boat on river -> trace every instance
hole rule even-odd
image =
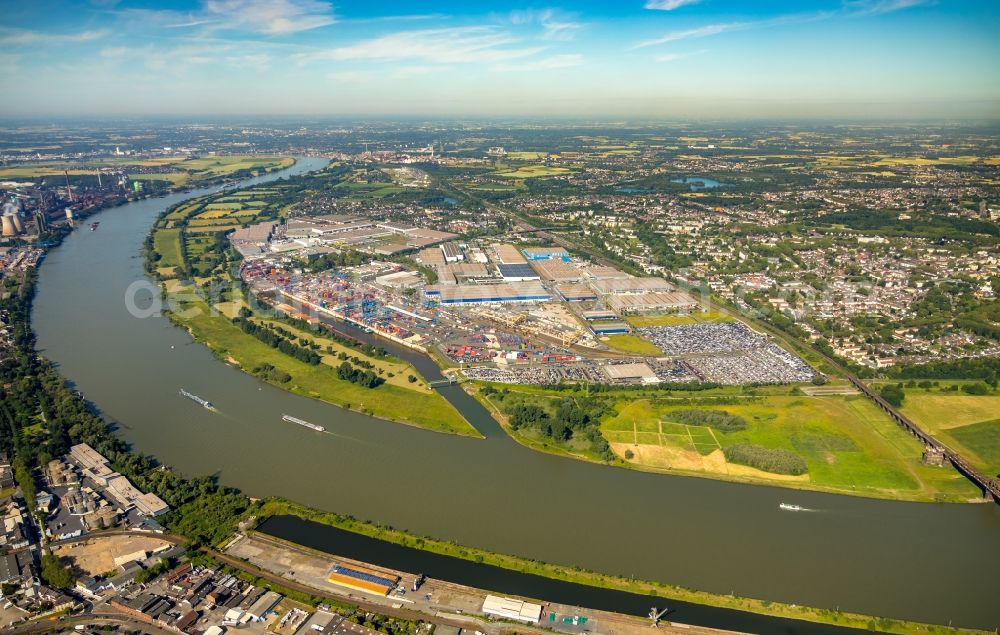
[[[779,506],[780,509],[788,511],[805,511],[805,508],[794,504],[780,503]]]
[[[179,394],[201,405],[205,408],[212,411],[216,410],[214,406],[207,400],[185,390],[186,389],[180,388]]]
[[[291,415],[283,414],[281,418],[285,421],[295,423],[314,430],[321,432],[325,432],[325,427],[315,424],[309,422],[292,416]]]

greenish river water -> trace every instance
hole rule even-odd
[[[473,546],[548,561],[719,592],[938,623],[994,628],[1000,626],[996,584],[1000,563],[1000,508],[995,505],[952,505],[893,502],[628,471],[537,453],[512,442],[476,402],[453,386],[444,392],[488,438],[459,438],[374,419],[279,390],[226,365],[163,317],[135,318],[126,308],[127,289],[144,278],[141,246],[156,217],[166,207],[207,190],[130,203],[98,214],[99,231],[77,230],[42,263],[33,319],[41,350],[117,427],[118,433],[138,449],[189,475],[212,474],[254,496],[276,495],[314,506]],[[177,393],[182,387],[213,402],[220,412],[213,414]],[[280,419],[286,413],[327,427],[324,435]],[[304,158],[287,172],[298,173],[322,167],[323,160]],[[805,514],[779,510],[781,501],[817,510]],[[155,288],[148,283],[136,298],[148,302]]]

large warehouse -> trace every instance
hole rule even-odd
[[[487,595],[482,608],[483,613],[528,623],[536,623],[541,619],[542,605],[531,603],[516,599]]]
[[[599,279],[591,282],[597,292],[604,295],[613,294],[633,294],[659,292],[668,292],[673,290],[672,285],[662,278],[652,277],[633,277],[629,278],[619,278]]]
[[[498,284],[478,285],[461,284],[451,285],[433,285],[425,288],[425,294],[430,299],[436,299],[443,305],[476,304],[550,301],[552,296],[538,281],[529,281]]]
[[[383,572],[358,566],[337,564],[333,567],[328,576],[328,582],[355,590],[385,596],[399,583],[400,578],[396,576],[391,576]]]
[[[539,275],[529,264],[501,264],[496,267],[505,282],[519,282],[539,279]]]

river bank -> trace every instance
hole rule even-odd
[[[160,282],[169,319],[209,348],[218,358],[280,389],[385,420],[403,423],[434,431],[465,436],[478,436],[477,432],[447,400],[418,381],[419,372],[407,363],[405,368],[384,366],[379,359],[358,350],[333,355],[336,342],[318,333],[288,337],[279,335],[279,329],[289,330],[289,326],[252,317],[273,342],[265,342],[233,324],[233,319],[253,303],[242,293],[237,256],[225,244],[224,234],[233,228],[229,215],[242,212],[246,199],[256,199],[249,212],[256,223],[280,218],[286,210],[270,200],[284,200],[289,185],[271,185],[223,192],[167,207],[157,218],[147,242],[146,269]],[[342,375],[344,364],[349,368],[372,369],[371,386]],[[216,298],[205,297],[205,287],[229,289]],[[217,237],[206,244],[206,232]],[[274,343],[285,345],[286,351],[276,350]],[[297,351],[304,354],[296,358],[287,351]],[[243,216],[237,217],[241,225],[249,221]],[[395,377],[402,372],[403,382]]]
[[[99,214],[100,232],[76,232],[47,256],[40,270],[33,322],[41,351],[115,425],[117,435],[137,451],[154,455],[182,475],[216,475],[222,484],[237,487],[255,497],[281,496],[318,509],[331,510],[490,551],[712,591],[913,619],[993,628],[997,623],[990,580],[1000,562],[993,547],[1000,538],[1000,518],[990,506],[916,505],[612,469],[527,450],[509,438],[478,402],[454,385],[440,389],[488,439],[480,441],[387,423],[282,391],[227,365],[162,317],[136,318],[121,301],[144,272],[137,250],[158,213],[182,197],[145,200]],[[332,434],[322,436],[282,421],[284,412],[325,426]],[[176,395],[179,385],[210,399],[219,411],[209,412]],[[791,514],[777,510],[783,500],[819,511],[812,514]],[[438,370],[427,359],[413,362],[428,379]],[[93,359],[116,359],[94,374]],[[138,299],[150,302],[154,292],[146,290]],[[927,558],[932,557],[933,575],[927,575]]]
[[[322,532],[299,524],[283,522],[269,529],[268,520],[291,517],[342,530],[394,545],[522,574],[589,587],[643,596],[643,610],[647,601],[662,600],[704,606],[854,629],[907,634],[961,632],[961,629],[862,615],[697,591],[678,586],[607,575],[585,569],[558,566],[543,562],[486,551],[415,535],[406,531],[373,524],[337,514],[325,513],[286,501],[272,499],[264,502],[258,513],[256,528],[269,536],[278,538],[296,546],[314,550],[321,553],[331,553],[330,548],[317,546]],[[694,623],[724,628],[738,628],[738,623],[708,622],[703,619]],[[508,588],[493,589],[503,592],[532,595],[522,587],[518,592]],[[478,579],[489,580],[487,569],[481,569],[475,575]],[[377,564],[397,568],[405,566],[381,559]],[[428,573],[427,563],[419,570],[438,578],[442,574]],[[305,544],[295,535],[311,537]],[[360,558],[356,551],[345,555],[354,558]],[[550,596],[540,595],[537,599],[552,600]],[[585,589],[576,589],[577,595],[585,593]],[[338,540],[331,535],[330,545]],[[484,584],[490,589],[496,585]]]

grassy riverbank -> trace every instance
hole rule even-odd
[[[363,352],[336,340],[321,331],[307,331],[271,317],[250,316],[252,323],[264,329],[274,342],[265,342],[232,321],[247,304],[231,272],[238,266],[238,256],[228,248],[225,234],[236,226],[281,218],[288,197],[298,193],[287,183],[270,183],[235,192],[222,192],[185,201],[162,213],[147,243],[148,270],[162,282],[170,319],[212,350],[218,357],[277,387],[369,415],[440,432],[471,436],[481,436],[448,401],[430,387],[410,363]],[[342,364],[371,373],[378,384],[371,388],[338,372]],[[287,350],[280,350],[271,344],[281,343]],[[277,329],[286,333],[279,337]]]
[[[524,573],[542,576],[547,578],[602,588],[690,602],[768,615],[880,632],[908,634],[965,633],[985,633],[981,631],[952,628],[862,615],[704,592],[658,582],[636,580],[604,574],[580,568],[557,565],[463,546],[452,543],[414,535],[408,532],[359,520],[352,517],[323,512],[284,500],[267,499],[257,511],[259,521],[274,515],[290,515],[404,546]]]
[[[171,320],[188,330],[193,337],[207,346],[220,358],[278,387],[293,393],[318,399],[351,410],[440,432],[472,436],[480,435],[439,393],[427,389],[421,380],[414,389],[395,383],[386,383],[374,388],[367,388],[339,377],[335,368],[340,362],[335,355],[326,355],[320,364],[313,365],[289,356],[245,333],[226,316],[212,309],[202,300],[179,303],[178,310],[170,315]],[[378,368],[382,361],[352,350],[352,355]],[[252,371],[266,365],[277,370],[266,376]],[[327,342],[320,335],[313,335],[324,350]],[[288,381],[280,381],[272,377],[283,373],[289,377]],[[408,374],[417,375],[410,365],[397,364],[410,370]]]
[[[486,394],[486,383],[467,383],[464,388],[485,406],[516,441],[532,449],[592,462],[646,471],[896,500],[962,502],[980,498],[977,488],[953,469],[926,466],[921,462],[922,445],[907,434],[863,396],[844,394],[807,395],[788,386],[747,388],[723,387],[697,391],[627,390],[612,389],[590,394],[586,399],[604,401],[606,410],[599,423],[600,433],[609,444],[613,454],[594,452],[594,444],[575,435],[568,440],[540,433],[538,428],[512,426],[507,410],[522,405],[537,406],[552,416],[565,399],[582,400],[582,391],[552,390],[536,386],[492,385],[493,394]],[[741,443],[794,454],[808,467],[801,475],[774,473],[728,461],[724,450]],[[702,425],[687,425],[672,420],[672,413],[691,410],[720,411],[742,419],[746,429],[724,432]]]

